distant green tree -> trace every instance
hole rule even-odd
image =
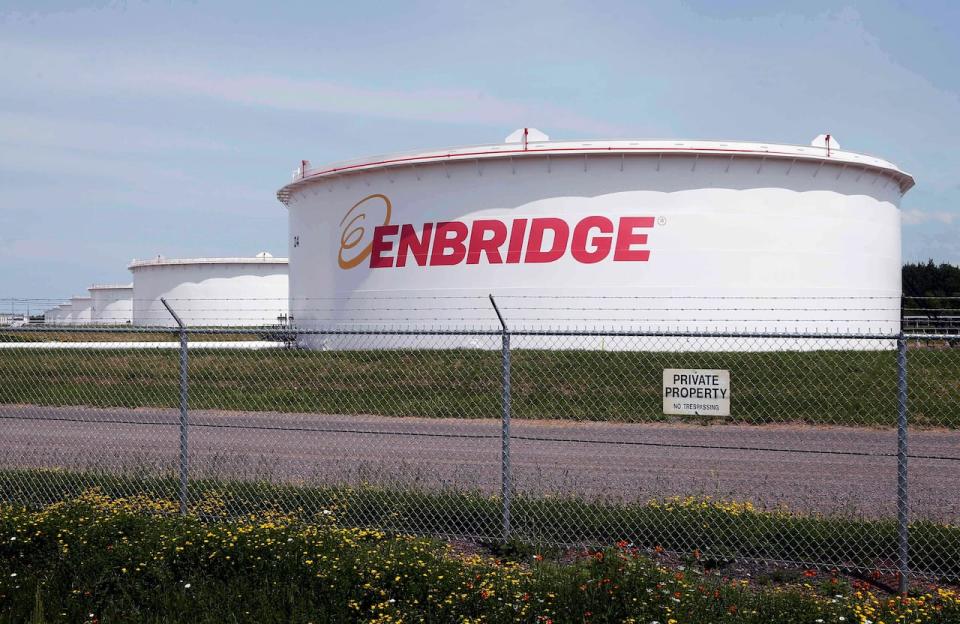
[[[935,264],[931,259],[926,263],[909,263],[904,265],[902,271],[903,309],[905,313],[920,313],[933,315],[944,314],[954,314],[960,311],[960,267],[947,263]]]

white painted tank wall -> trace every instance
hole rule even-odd
[[[899,330],[901,186],[892,176],[878,169],[824,161],[722,155],[595,154],[570,156],[530,156],[374,170],[315,180],[289,190],[290,311],[298,327],[500,327],[484,298],[495,293],[513,328],[642,328],[649,331],[894,332]],[[424,222],[458,221],[470,224],[479,219],[560,218],[572,227],[586,216],[654,218],[648,236],[649,261],[580,263],[568,252],[556,262],[533,264],[460,263],[453,266],[420,266],[411,258],[403,268],[370,268],[368,260],[350,269],[337,264],[343,240],[347,258],[370,243],[375,225],[384,224],[387,203],[375,193],[390,199],[390,224],[413,224],[418,230]],[[471,308],[438,323],[436,295],[469,297]],[[371,339],[307,339],[306,346],[329,348],[360,346]],[[392,344],[412,346],[457,346],[451,338],[394,340]],[[577,340],[575,348],[618,348],[599,338]],[[520,339],[514,345],[560,345],[556,339]],[[366,198],[359,222],[351,208]],[[462,339],[463,347],[490,341]],[[624,341],[619,348],[635,348],[641,343]],[[397,236],[388,255],[396,256]]]
[[[66,303],[59,306],[60,311],[59,316],[59,323],[65,325],[71,323],[73,317],[72,306],[70,303]]]
[[[131,323],[133,316],[133,285],[99,286],[93,286],[88,289],[92,302],[91,318],[93,323],[113,325]]]
[[[176,326],[175,322],[161,302],[161,296],[174,308],[185,324],[192,326],[249,326],[276,325],[280,316],[288,313],[288,267],[286,259],[272,258],[264,260],[217,262],[209,259],[201,262],[181,261],[170,261],[135,263],[130,266],[133,276],[133,324],[143,326]]]
[[[89,296],[71,297],[71,307],[70,324],[87,324],[91,322],[91,308],[92,302]]]
[[[45,312],[44,317],[44,323],[50,325],[62,324],[64,318],[66,313],[64,306],[60,305]]]

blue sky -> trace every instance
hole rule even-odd
[[[960,150],[960,2],[713,2],[485,2],[208,3],[0,2],[0,297],[66,297],[96,282],[130,281],[125,266],[132,257],[247,255],[263,250],[286,254],[286,212],[273,196],[303,157],[316,164],[382,152],[499,141],[517,126],[536,126],[556,138],[671,138],[734,139],[806,144],[821,131],[834,134],[845,149],[882,156],[915,175],[919,184],[904,199],[904,259],[960,262]]]

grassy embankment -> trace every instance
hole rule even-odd
[[[632,422],[661,421],[661,376],[663,368],[715,368],[731,370],[733,405],[730,422],[753,424],[780,422],[892,427],[896,421],[896,363],[892,352],[850,351],[751,353],[677,353],[514,350],[512,372],[514,417]],[[435,417],[498,418],[500,411],[500,355],[497,351],[463,350],[307,351],[297,350],[190,352],[190,402],[193,409],[252,410]],[[116,407],[174,407],[178,404],[176,351],[120,350],[0,351],[0,403]],[[960,349],[913,350],[909,362],[911,424],[916,427],[960,428]]]
[[[626,542],[605,550],[581,553],[578,559],[561,563],[535,555],[504,561],[477,553],[458,552],[437,541],[339,527],[337,509],[304,521],[271,511],[228,522],[207,523],[195,516],[180,518],[171,501],[140,498],[118,500],[90,491],[78,499],[34,512],[7,505],[0,506],[0,621],[5,622],[322,622],[598,622],[723,623],[898,622],[945,623],[960,619],[960,593],[931,587],[906,598],[885,596],[838,575],[808,571],[790,584],[758,586],[755,582],[725,578],[692,561],[689,566],[670,568],[657,564]],[[222,504],[214,498],[201,503],[215,512]]]

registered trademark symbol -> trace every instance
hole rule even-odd
[[[657,220],[658,225],[660,225],[662,226],[666,224],[666,218],[662,216],[659,216]]]

